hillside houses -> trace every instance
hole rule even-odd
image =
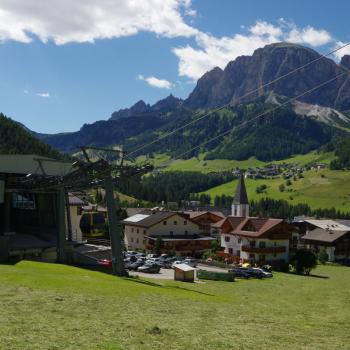
[[[284,263],[288,262],[290,243],[292,236],[293,227],[289,224],[280,219],[263,218],[249,217],[249,204],[244,181],[244,175],[241,174],[236,190],[232,206],[232,211],[231,215],[212,225],[220,232],[221,240],[221,246],[226,254],[233,257],[237,260],[263,264],[267,263],[271,264]]]

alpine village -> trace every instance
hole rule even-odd
[[[281,34],[270,34],[283,39],[259,45],[248,54],[243,50],[219,67],[203,61],[199,76],[186,96],[176,97],[172,93],[150,104],[140,100],[128,108],[121,98],[118,104],[124,107],[110,113],[110,117],[81,124],[79,131],[72,131],[69,118],[65,118],[66,129],[48,133],[50,120],[37,133],[29,122],[18,121],[6,102],[6,114],[0,114],[0,320],[0,349],[350,349],[350,51],[347,43],[339,41],[330,52],[306,41],[287,39]],[[0,50],[13,50],[11,40],[22,45],[42,45],[42,50],[75,50],[64,31],[42,37],[31,27],[22,33],[32,41],[31,35],[38,37],[36,44],[17,39],[17,25],[11,24],[14,36],[8,39],[0,24]],[[0,16],[24,12],[27,5],[21,0],[17,10],[0,2]],[[193,1],[166,1],[188,9],[197,4]],[[266,31],[278,28],[265,22],[257,22],[250,35],[263,25]],[[155,81],[139,75],[138,80],[152,85]],[[98,0],[96,12],[109,6]],[[70,24],[72,13],[61,13]],[[196,39],[199,46],[209,39],[209,33],[207,38]],[[15,22],[25,21],[23,17],[13,17]],[[176,83],[164,88],[175,90]],[[5,83],[0,89],[11,89]]]

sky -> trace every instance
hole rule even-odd
[[[171,94],[185,99],[195,86],[197,80],[207,71],[217,66],[224,68],[228,62],[241,55],[251,55],[255,49],[274,42],[286,41],[308,46],[322,53],[326,53],[338,46],[350,41],[349,25],[350,1],[344,0],[179,0],[0,0],[0,111],[37,132],[54,133],[78,130],[83,124],[109,118],[111,113],[121,108],[129,107],[141,99],[151,104]],[[336,53],[333,59],[337,61],[345,54],[350,54],[350,46]]]

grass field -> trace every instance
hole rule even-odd
[[[155,154],[154,158],[148,160],[156,167],[163,166],[165,171],[199,171],[204,173],[221,171],[230,170],[237,167],[244,169],[251,167],[263,166],[270,163],[266,162],[260,161],[253,157],[247,160],[242,161],[221,159],[211,160],[204,160],[205,153],[201,153],[198,157],[185,160],[181,159],[171,160],[170,157],[164,154]],[[269,162],[272,163],[283,163],[296,164],[302,166],[309,163],[316,162],[323,162],[327,164],[334,158],[334,154],[332,152],[324,153],[311,152],[304,155],[297,155],[284,160]],[[146,156],[141,156],[137,158],[138,163],[146,160]]]
[[[149,282],[145,280],[117,278],[103,273],[66,266],[24,261],[14,265],[0,265],[0,349],[7,349],[216,349],[349,349],[350,337],[349,327],[350,321],[350,268],[335,266],[320,266],[313,272],[320,277],[308,277],[278,273],[272,279],[229,282],[210,282],[190,284],[168,281]]]
[[[327,169],[318,170],[311,170],[304,173],[304,178],[293,181],[291,186],[287,186],[284,192],[279,192],[279,185],[283,183],[286,184],[286,180],[281,178],[275,179],[258,179],[260,180],[245,179],[249,199],[253,200],[257,200],[261,198],[267,197],[275,199],[283,199],[295,204],[300,203],[305,203],[309,204],[311,208],[329,208],[333,207],[343,211],[350,211],[350,171],[332,171]],[[233,195],[237,184],[237,180],[235,180],[213,188],[203,193],[211,194],[212,200],[217,195]],[[256,193],[256,188],[265,183],[268,187],[265,193],[260,194]]]

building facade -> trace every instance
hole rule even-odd
[[[161,250],[163,253],[172,251],[180,255],[191,255],[210,250],[213,238],[200,234],[200,229],[198,224],[192,221],[188,215],[182,213],[165,211],[146,211],[140,213],[123,220],[124,230],[124,243],[128,250],[138,250],[153,251],[158,237],[161,239]]]

